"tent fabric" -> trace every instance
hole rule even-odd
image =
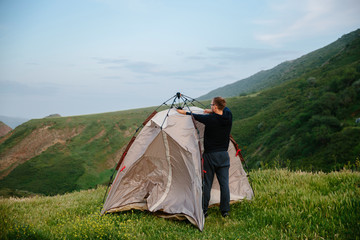
[[[102,210],[102,214],[106,213],[137,209],[155,212],[160,216],[168,218],[187,219],[202,231],[205,221],[202,209],[202,157],[204,125],[194,120],[191,116],[181,115],[174,108],[156,113],[145,125],[129,148],[127,153],[118,167],[119,170],[112,184]],[[249,199],[253,198],[253,192],[239,158],[236,154],[235,146],[230,142],[229,147],[230,162],[229,181],[231,197],[231,201],[238,201],[244,199]],[[210,205],[218,204],[220,191],[218,182],[215,177],[211,194]],[[198,114],[203,114],[203,109],[191,106],[188,110]]]

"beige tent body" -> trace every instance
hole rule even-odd
[[[101,214],[136,209],[158,212],[160,216],[181,219],[187,219],[202,231],[205,220],[202,209],[202,153],[204,125],[196,121],[191,116],[178,114],[175,108],[152,114],[144,123],[144,126],[136,138],[134,137],[125,152],[117,167],[118,172],[112,184]],[[231,201],[238,201],[244,199],[249,199],[253,198],[253,192],[239,157],[234,143],[230,142],[228,151],[230,156],[230,170],[229,174],[230,196]],[[211,195],[210,205],[218,204],[220,200],[220,189],[216,177],[214,180]],[[196,107],[191,107],[187,109],[198,114],[203,114],[203,109]]]

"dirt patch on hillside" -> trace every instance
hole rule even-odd
[[[103,128],[98,134],[90,139],[87,143],[88,144],[92,142],[97,139],[101,138],[106,132],[105,128],[104,130]]]
[[[127,145],[123,146],[116,152],[116,153],[109,157],[105,163],[105,167],[106,169],[110,169],[116,166],[120,159],[123,154],[124,151]]]
[[[0,156],[0,180],[6,176],[19,165],[24,163],[45,151],[50,147],[58,143],[65,145],[66,141],[78,135],[83,131],[84,127],[59,129],[51,129],[49,125],[35,130],[12,148]]]
[[[135,133],[130,132],[133,130],[131,129],[127,130],[124,132],[124,137],[129,137],[133,135]]]
[[[0,137],[2,137],[9,133],[9,132],[13,129],[4,123],[0,121]]]

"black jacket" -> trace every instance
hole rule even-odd
[[[223,110],[223,115],[219,115],[215,113],[209,114],[195,114],[187,112],[186,115],[193,115],[195,119],[205,125],[204,138],[204,153],[213,152],[226,151],[228,150],[230,135],[232,124],[232,114],[229,108],[225,107]]]

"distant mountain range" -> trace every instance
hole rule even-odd
[[[26,122],[30,119],[15,117],[1,116],[0,114],[0,121],[1,121],[9,126],[13,129],[25,122]]]
[[[248,166],[253,169],[262,168],[287,168],[292,170],[315,171],[323,171],[327,172],[346,168],[359,169],[360,149],[360,125],[357,121],[360,116],[360,29],[342,37],[332,44],[292,61],[283,63],[272,69],[260,72],[251,77],[213,91],[201,99],[209,99],[213,96],[220,95],[227,97],[227,103],[233,114],[232,134],[239,145]],[[100,184],[106,184],[127,143],[136,130],[155,108],[148,108],[82,116],[35,119],[25,122],[0,139],[0,190],[11,192],[16,189],[49,195],[60,194],[77,190],[93,188]]]

